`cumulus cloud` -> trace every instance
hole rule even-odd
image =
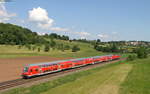
[[[69,29],[65,28],[56,27],[52,27],[48,30],[57,31],[62,31],[66,32],[71,31]]]
[[[86,37],[82,37],[79,39],[86,39]]]
[[[54,21],[54,20],[48,17],[48,12],[44,9],[39,7],[37,8],[33,8],[33,9],[29,11],[29,20],[31,21],[38,22],[40,25],[41,27],[43,25],[45,27],[52,26],[52,25]]]
[[[28,12],[29,16],[29,20],[33,22],[36,22],[38,27],[39,27],[44,30],[59,31],[68,31],[70,30],[66,28],[56,27],[53,26],[54,22],[54,20],[53,19],[48,17],[48,12],[44,9],[40,7],[36,8],[34,8]]]
[[[109,35],[105,34],[98,34],[97,36],[104,40],[109,38]]]
[[[91,36],[91,34],[87,32],[83,31],[79,32],[75,32],[73,33],[79,35],[81,39],[85,39],[90,36]]]
[[[82,31],[84,32],[77,32],[75,33],[81,36],[89,36],[91,34],[87,32]]]
[[[1,2],[0,5],[0,22],[4,22],[9,20],[13,17],[17,15],[14,13],[8,13],[5,7],[4,3]]]

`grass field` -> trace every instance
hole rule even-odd
[[[19,88],[9,91],[2,94],[150,94],[150,74],[150,58],[147,59],[140,59],[142,60],[136,59],[138,60],[127,62],[128,61],[123,61],[116,63],[112,64],[108,64],[104,66],[76,73],[62,77],[59,78],[55,80],[50,81],[46,83],[43,83],[39,85],[35,85],[27,88]]]
[[[64,84],[55,88],[49,90],[41,94],[49,94],[53,92],[53,94],[118,94],[118,90],[120,85],[122,81],[124,81],[125,78],[132,67],[133,66],[131,66],[127,64],[123,65],[119,64],[121,65],[112,66],[107,68],[105,68],[100,71],[93,71],[93,73],[89,75],[87,75],[69,83]],[[63,92],[65,93],[62,93]]]
[[[33,52],[33,50],[30,50],[25,47],[24,47],[20,49],[19,50],[17,45],[0,45],[0,58],[14,58],[18,57],[33,56],[46,56],[61,57],[73,57],[71,58],[82,57],[100,55],[105,54],[101,52],[98,52],[95,50],[93,48],[90,44],[77,42],[70,42],[72,43],[65,41],[58,41],[65,44],[74,45],[79,45],[79,46],[81,50],[77,52],[71,52],[71,50],[66,50],[63,52],[59,50],[56,49],[54,50],[51,49],[49,52],[44,52],[42,47],[40,52],[38,52],[36,48]]]
[[[125,81],[121,84],[120,93],[121,94],[150,94],[150,58],[146,59],[136,60],[132,62],[128,62],[133,64],[133,68],[132,69],[128,75]]]

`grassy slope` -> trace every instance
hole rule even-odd
[[[146,59],[137,60],[132,62],[129,62],[133,64],[133,67],[131,71],[124,82],[122,83],[122,87],[120,89],[120,94],[150,94],[150,58]]]
[[[68,50],[63,52],[55,49],[56,50],[51,50],[48,52],[43,52],[43,48],[40,53],[39,51],[38,53],[37,48],[35,51],[29,50],[28,49],[24,47],[25,48],[18,49],[18,46],[4,45],[0,45],[0,58],[14,58],[18,57],[31,56],[46,56],[61,57],[82,57],[91,56],[100,55],[104,54],[102,52],[98,52],[93,49],[91,45],[86,43],[72,42],[71,43],[66,41],[58,41],[57,39],[57,42],[71,45],[79,45],[79,46],[81,49],[81,51],[74,53],[70,51],[72,50]]]
[[[49,94],[53,92],[53,94],[118,94],[118,91],[120,84],[124,79],[125,78],[132,67],[128,64],[123,64],[125,65],[119,64],[121,65],[114,66],[107,68],[103,69],[100,71],[95,71],[93,74],[82,77],[72,82],[64,84],[55,88],[49,90],[41,94]]]

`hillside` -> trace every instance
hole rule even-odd
[[[79,46],[81,50],[77,52],[72,52],[71,49],[63,51],[56,49],[52,50],[54,49],[50,49],[50,51],[48,52],[44,52],[44,48],[43,46],[38,46],[32,45],[33,47],[37,47],[34,50],[32,49],[29,50],[26,46],[24,46],[20,48],[19,49],[19,45],[0,45],[0,58],[14,58],[21,57],[36,56],[45,56],[60,57],[83,57],[88,56],[86,57],[90,56],[101,55],[105,53],[99,52],[97,51],[93,49],[93,48],[90,44],[77,42],[73,42],[71,43],[64,41],[56,40],[60,43],[63,43],[71,46],[74,45],[79,45]],[[40,47],[41,51],[39,53],[38,48],[39,47]]]
[[[8,24],[0,23],[0,44],[10,44],[14,45],[25,44],[34,44],[40,42],[38,43],[43,43],[44,41],[44,39],[39,36],[38,36],[36,32],[32,32],[32,31],[26,28],[23,28],[23,27],[11,24]]]
[[[11,24],[0,23],[0,58],[12,58],[28,56],[44,56],[63,57],[80,57],[98,55],[103,54],[100,52],[98,52],[94,50],[92,45],[88,43],[85,43],[73,41],[69,41],[69,37],[63,35],[61,36],[54,33],[47,35],[49,34],[45,34],[44,36],[39,35],[35,32],[33,32],[30,30],[26,28],[23,28],[23,27]],[[73,45],[79,47],[80,51],[76,52],[72,52]],[[45,47],[48,46],[48,51],[45,51]]]

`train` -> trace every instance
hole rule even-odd
[[[72,59],[64,60],[49,62],[34,64],[29,64],[25,66],[24,65],[23,71],[21,75],[23,79],[26,79],[38,76],[47,74],[57,72],[68,69],[75,68],[88,65],[90,64],[94,64],[99,63],[110,61],[118,59],[122,56],[119,55],[106,55],[102,56],[98,56],[88,57],[82,58]]]

